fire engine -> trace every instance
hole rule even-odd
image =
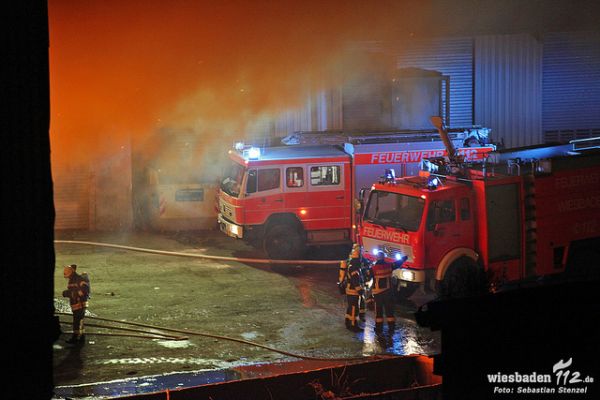
[[[364,188],[369,188],[385,167],[395,166],[401,175],[417,172],[422,158],[444,155],[445,149],[436,131],[412,131],[390,133],[350,133],[313,132],[290,135],[281,141],[286,145],[260,148],[239,144],[229,152],[230,165],[221,183],[217,198],[218,223],[222,232],[232,237],[243,239],[262,249],[273,259],[295,259],[301,257],[308,245],[350,244],[355,238],[353,227],[356,223],[358,194]],[[461,148],[457,151],[470,161],[480,159],[495,147],[487,144],[489,128],[472,127],[467,129],[455,129],[450,131],[448,140]]]
[[[447,156],[424,160],[420,174],[395,179],[391,173],[372,186],[360,226],[360,239],[365,257],[373,260],[378,252],[384,252],[390,262],[407,256],[407,260],[394,273],[397,294],[402,297],[410,296],[421,284],[424,289],[435,290],[442,296],[457,297],[488,289],[497,290],[504,284],[537,280],[567,271],[576,274],[597,274],[599,270],[591,265],[600,257],[600,143],[598,138],[575,140],[567,144],[533,146],[489,152],[484,162],[466,162],[453,148],[440,121],[432,118],[448,147]]]

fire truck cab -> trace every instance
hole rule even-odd
[[[222,183],[220,192],[218,220],[222,231],[233,237],[245,239],[258,246],[263,246],[265,251],[273,258],[280,259],[299,256],[307,241],[325,243],[343,243],[351,240],[348,228],[351,220],[351,209],[348,205],[352,198],[351,187],[350,157],[340,149],[333,146],[319,146],[301,147],[287,146],[261,149],[250,148],[239,152],[230,152],[232,161],[230,169]]]
[[[311,141],[321,142],[325,139],[328,144],[291,144],[283,146],[259,148],[241,145],[229,151],[230,165],[222,180],[217,200],[218,222],[222,231],[232,237],[243,239],[262,249],[273,259],[292,259],[300,257],[308,245],[351,244],[355,239],[355,228],[358,210],[357,197],[362,188],[369,188],[379,177],[383,168],[393,165],[404,175],[418,171],[420,161],[424,158],[444,154],[444,148],[438,136],[431,133],[416,135],[380,134],[347,136],[323,135]],[[480,144],[484,128],[456,132],[452,139],[461,147],[468,141],[470,147],[464,147],[458,150],[470,159],[482,159],[484,153],[491,151],[495,147]]]
[[[485,163],[449,164],[447,158],[424,160],[422,173],[411,177],[383,179],[372,187],[360,229],[364,255],[372,259],[382,251],[391,262],[405,255],[409,258],[394,272],[400,297],[410,296],[420,285],[431,289],[436,288],[442,296],[453,297],[471,294],[490,288],[497,289],[508,282],[520,282],[565,272],[580,274],[598,274],[598,267],[590,270],[600,257],[600,158],[597,139],[573,141],[567,145],[541,146],[490,152]]]

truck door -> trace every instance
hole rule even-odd
[[[246,220],[246,224],[261,224],[267,219],[269,215],[282,209],[284,200],[281,185],[281,169],[278,167],[258,167],[260,168],[249,169],[247,175],[245,193],[246,200],[245,204]]]
[[[467,195],[459,197],[456,201],[457,215],[455,227],[455,231],[451,233],[454,238],[455,245],[458,247],[475,248],[475,231],[473,211],[472,212],[473,204],[473,198]]]
[[[472,213],[472,200],[467,195],[463,197],[431,201],[428,208],[425,239],[428,244],[426,255],[426,263],[429,265],[436,265],[447,252],[455,248],[462,247],[473,248],[474,240],[474,225]]]
[[[325,163],[321,164],[313,164],[307,166],[309,183],[308,187],[311,195],[307,197],[307,224],[312,229],[347,229],[350,224],[350,206],[351,196],[347,189],[347,184],[345,176],[348,172],[343,168],[348,164],[340,163]]]
[[[304,165],[285,166],[285,181],[284,186],[285,198],[284,205],[286,209],[297,214],[307,206],[307,183],[305,177],[306,174]]]

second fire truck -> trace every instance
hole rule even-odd
[[[369,188],[379,177],[384,169],[393,166],[401,175],[417,173],[421,159],[445,155],[444,145],[436,131],[413,131],[401,133],[363,133],[359,134],[329,133],[309,133],[289,136],[297,142],[304,141],[310,144],[291,144],[277,147],[257,148],[240,144],[230,151],[230,166],[222,181],[218,195],[218,221],[222,231],[232,237],[243,239],[262,249],[273,259],[296,259],[301,257],[307,246],[315,245],[348,244],[354,242],[358,195],[362,188]],[[489,128],[474,128],[450,130],[449,139],[466,160],[479,160],[495,147],[486,144]]]
[[[410,296],[419,286],[437,290],[442,296],[456,297],[499,287],[508,282],[524,282],[565,272],[577,275],[599,274],[600,256],[600,139],[588,139],[555,146],[534,146],[517,149],[490,152],[485,162],[468,163],[449,145],[447,156],[424,160],[422,173],[395,179],[391,173],[372,186],[360,228],[360,239],[365,256],[373,260],[378,252],[384,252],[389,262],[408,256],[401,268],[394,271],[397,293],[402,297]],[[446,134],[438,119],[437,125],[442,137]]]

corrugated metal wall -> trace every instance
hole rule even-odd
[[[398,68],[414,67],[437,71],[450,77],[450,126],[455,127],[471,126],[473,122],[473,88],[472,84],[473,72],[473,39],[469,37],[459,37],[455,38],[433,39],[420,39],[396,44],[396,51],[398,52],[397,63]]]
[[[264,124],[262,133],[267,132],[271,137],[278,138],[283,137],[291,133],[299,131],[309,131],[342,130],[342,99],[341,88],[330,88],[321,90],[307,97],[303,106],[296,109],[287,111],[272,118],[270,124]],[[258,129],[255,135],[259,135]]]
[[[76,230],[81,229],[85,230],[90,228],[90,206],[91,172],[86,168],[81,168],[77,169],[61,169],[53,171],[54,200],[56,213],[55,229],[60,230]]]
[[[383,129],[385,124],[381,122],[382,83],[375,78],[371,80],[361,80],[357,82],[346,82],[345,86],[324,90],[306,97],[306,105],[271,118],[273,123],[260,125],[263,132],[268,131],[271,137],[281,137],[292,132],[302,130]],[[433,39],[423,39],[383,46],[381,43],[369,43],[357,45],[359,50],[367,54],[372,54],[373,59],[389,57],[394,59],[394,66],[398,68],[419,68],[439,72],[450,77],[450,126],[455,127],[469,126],[473,124],[473,39],[468,37]],[[368,100],[362,103],[345,101],[342,91],[353,88]],[[254,138],[259,135],[256,129],[252,129]]]
[[[600,134],[600,32],[578,32],[574,33],[554,33],[544,36],[543,109],[543,129],[547,141],[560,140],[566,140],[578,137],[587,137]]]
[[[513,35],[483,36],[475,37],[474,56],[474,70],[475,123],[491,128],[493,141],[502,140],[507,147],[513,147],[542,143],[541,125],[542,111],[541,107],[542,89],[542,44],[532,36],[527,34]]]

